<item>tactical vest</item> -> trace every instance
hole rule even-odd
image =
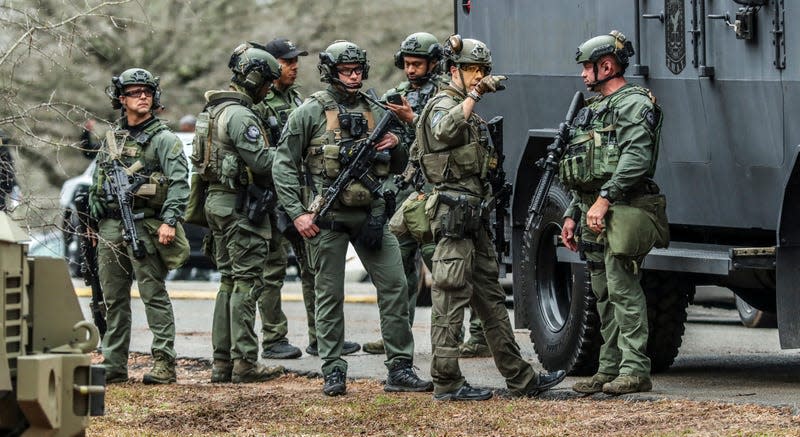
[[[170,129],[159,119],[153,118],[143,130],[134,137],[126,130],[121,129],[113,132],[118,144],[122,143],[118,150],[121,163],[127,168],[132,168],[138,161],[142,167],[135,173],[139,176],[146,178],[146,182],[139,188],[134,197],[133,210],[152,209],[155,214],[160,211],[167,197],[169,181],[164,175],[155,147],[149,147],[153,139],[161,133]],[[109,147],[111,146],[107,142],[103,145],[107,153],[100,155],[106,160],[113,159],[115,154]],[[106,206],[110,210],[119,209],[115,201]],[[102,186],[105,176],[101,169],[100,187]],[[119,141],[124,135],[124,141]]]
[[[437,94],[438,89],[434,78],[425,83],[421,88],[413,88],[409,82],[404,82],[397,88],[397,92],[405,97],[415,114],[420,114],[431,97]]]
[[[490,151],[488,147],[488,132],[480,127],[486,125],[474,112],[467,123],[469,143],[444,149],[433,152],[429,140],[430,130],[429,117],[433,109],[440,100],[454,93],[446,91],[437,95],[428,102],[419,118],[416,134],[417,147],[415,149],[419,154],[417,158],[427,181],[434,184],[447,183],[454,183],[471,176],[478,176],[481,180],[486,178],[490,162]]]
[[[342,106],[338,105],[331,94],[327,91],[320,91],[313,94],[308,98],[319,101],[322,105],[325,112],[326,122],[326,131],[319,136],[312,138],[306,152],[305,163],[306,169],[311,175],[323,177],[323,189],[330,185],[340,173],[346,156],[368,138],[375,126],[375,122],[372,112],[368,110],[363,112],[349,112]],[[339,196],[339,201],[346,206],[369,206],[373,200],[372,193],[360,181],[352,180]],[[387,156],[386,162],[377,162],[372,166],[371,173],[381,180],[389,174],[389,161]],[[343,126],[342,119],[346,121],[350,126]],[[388,151],[380,152],[389,155]]]
[[[295,87],[287,90],[286,96],[289,100],[288,104],[283,98],[277,98],[274,90],[269,93],[262,103],[267,111],[262,121],[270,133],[270,143],[277,144],[283,127],[286,123],[290,114],[304,102]]]
[[[648,89],[639,86],[631,85],[622,89],[608,98],[591,98],[588,105],[580,110],[573,121],[573,130],[566,154],[559,165],[559,178],[568,188],[591,193],[600,189],[605,182],[610,179],[616,170],[622,150],[617,140],[616,109],[618,101],[635,94],[645,96],[653,102],[653,116],[657,117],[653,131],[655,144],[653,158],[646,176],[652,177],[655,169],[662,118],[660,109]]]
[[[231,189],[237,189],[250,184],[252,176],[245,163],[237,152],[234,142],[228,135],[227,130],[229,118],[225,113],[235,106],[244,106],[249,108],[250,102],[237,92],[223,91],[206,93],[210,101],[204,110],[197,118],[193,149],[190,159],[198,175],[205,181],[211,183],[223,184]],[[262,137],[266,140],[268,136],[264,135],[263,128],[259,125]]]

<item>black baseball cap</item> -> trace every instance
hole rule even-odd
[[[266,51],[268,52],[276,58],[289,59],[295,58],[299,56],[307,56],[308,52],[304,50],[300,50],[293,42],[286,38],[276,38],[267,43],[265,47]]]

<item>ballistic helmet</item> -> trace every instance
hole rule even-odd
[[[453,65],[458,66],[469,64],[476,64],[485,66],[490,71],[492,64],[491,53],[485,43],[475,39],[462,39],[458,33],[449,37],[445,43],[444,50],[444,56],[447,62],[446,69]]]
[[[619,31],[613,30],[607,35],[602,35],[594,37],[586,41],[578,47],[576,54],[576,62],[579,63],[589,62],[596,63],[604,56],[609,55],[613,55],[624,70],[629,64],[629,58],[635,53],[631,42]]]
[[[362,79],[368,79],[369,65],[366,51],[361,49],[355,44],[351,42],[343,40],[337,40],[326,48],[323,52],[320,52],[318,68],[320,75],[320,81],[332,84],[334,80],[338,81],[338,77],[335,70],[336,65],[354,63],[363,65],[363,72]]]
[[[161,108],[160,97],[159,77],[154,76],[147,70],[140,68],[129,68],[121,73],[119,76],[113,76],[111,81],[112,83],[105,91],[107,96],[111,99],[113,109],[120,109],[122,106],[118,98],[123,94],[125,86],[134,85],[143,85],[151,88],[154,92],[152,109]]]
[[[249,42],[238,45],[234,50],[229,61],[228,66],[234,74],[231,79],[233,83],[241,86],[251,94],[255,93],[259,89],[266,83],[271,83],[280,77],[281,73],[281,69],[280,65],[274,57],[266,51],[265,47],[257,43],[252,42]]]
[[[438,62],[442,55],[442,48],[434,35],[424,32],[417,32],[406,37],[401,44],[400,49],[394,56],[394,62],[396,67],[400,69],[404,69],[404,55],[426,58],[430,61]]]

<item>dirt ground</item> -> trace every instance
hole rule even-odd
[[[144,386],[140,378],[151,367],[151,358],[145,355],[133,355],[130,361],[130,383],[110,385],[107,390],[105,416],[93,418],[86,434],[92,436],[256,436],[571,436],[776,436],[781,435],[800,436],[800,413],[787,408],[740,404],[656,399],[645,401],[633,401],[605,396],[577,397],[569,390],[554,390],[537,399],[507,399],[499,395],[485,402],[436,402],[429,393],[411,394],[390,394],[383,392],[381,380],[349,380],[347,395],[334,398],[325,397],[321,392],[322,380],[317,376],[290,374],[266,383],[238,385],[230,384],[210,384],[210,362],[199,360],[178,360],[178,384],[167,386]]]

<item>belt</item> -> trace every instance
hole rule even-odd
[[[321,229],[330,230],[336,232],[340,232],[350,234],[351,232],[350,228],[342,223],[331,220],[321,219],[316,222],[316,225]]]

